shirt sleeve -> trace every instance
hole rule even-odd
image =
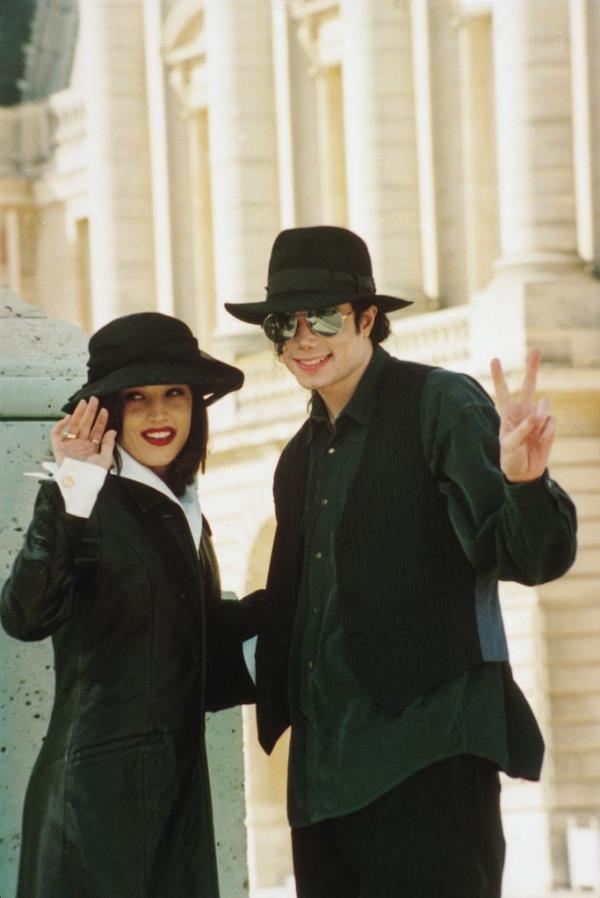
[[[43,482],[37,495],[33,518],[26,532],[23,546],[14,561],[11,571],[0,592],[0,620],[8,635],[27,641],[43,639],[55,632],[71,615],[75,569],[96,564],[98,552],[97,541],[90,533],[89,543],[84,540],[84,530],[90,526],[83,518],[66,513],[60,492],[55,482]]]
[[[574,506],[567,494],[546,472],[541,478],[525,483],[511,484],[505,480],[499,464],[499,417],[491,400],[480,386],[468,376],[436,368],[428,377],[424,389],[421,416],[421,427],[424,450],[430,468],[447,503],[448,513],[456,534],[468,558],[479,573],[531,585],[554,579],[566,572],[573,562],[576,549],[576,515]]]
[[[66,512],[77,517],[89,518],[107,473],[106,469],[101,466],[66,457],[55,472],[55,479],[63,498]]]

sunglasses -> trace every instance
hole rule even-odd
[[[341,332],[345,318],[354,313],[341,313],[337,307],[329,307],[300,313],[295,312],[271,313],[267,315],[262,324],[263,329],[267,337],[276,344],[282,344],[295,336],[300,318],[304,318],[310,330],[317,335],[326,337],[335,336]]]

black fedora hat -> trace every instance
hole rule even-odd
[[[218,399],[242,386],[244,378],[242,371],[216,359],[199,349],[197,341],[188,326],[179,319],[157,312],[140,312],[115,319],[98,330],[89,340],[88,378],[86,384],[71,397],[63,407],[64,412],[71,413],[80,399],[110,394],[129,387],[162,384],[185,384],[201,388],[205,405],[209,405]]]
[[[225,303],[226,310],[240,320],[253,324],[261,324],[267,315],[274,312],[293,312],[367,300],[385,312],[396,310],[411,305],[410,301],[377,293],[373,277],[371,261],[367,246],[360,236],[347,229],[333,226],[314,226],[283,230],[275,240],[270,257],[266,301],[243,303]]]

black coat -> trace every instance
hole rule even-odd
[[[199,555],[180,507],[158,491],[129,479],[108,476],[88,521],[67,515],[57,486],[43,483],[25,542],[2,592],[0,609],[3,626],[10,635],[27,641],[52,637],[55,653],[56,693],[48,732],[33,771],[26,796],[17,898],[216,898],[218,890],[204,735],[204,712],[253,700],[253,687],[242,660],[241,641],[254,630],[252,602],[222,602],[217,569],[205,520]]]

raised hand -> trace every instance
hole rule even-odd
[[[541,355],[538,350],[534,350],[529,354],[520,398],[515,398],[509,391],[500,361],[495,357],[491,362],[491,372],[496,394],[496,403],[500,416],[500,464],[505,477],[512,482],[525,482],[540,477],[546,469],[556,430],[556,420],[549,413],[549,402],[545,398],[534,404],[534,396]]]
[[[108,420],[108,413],[105,408],[99,410],[99,400],[93,396],[87,402],[82,398],[71,415],[67,415],[51,429],[51,443],[55,460],[59,466],[66,457],[97,465],[109,470],[112,463],[116,434],[114,430],[105,431]]]

